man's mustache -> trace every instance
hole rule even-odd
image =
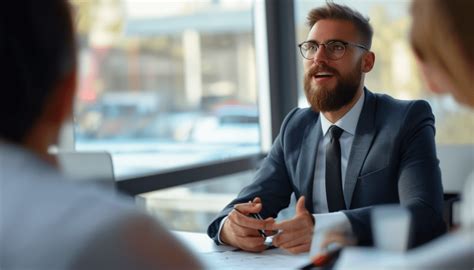
[[[312,77],[316,75],[317,73],[322,72],[326,72],[334,74],[335,76],[339,76],[339,72],[335,69],[324,64],[319,64],[319,65],[311,67],[308,71],[307,74],[307,76]]]

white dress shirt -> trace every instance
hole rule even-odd
[[[364,91],[362,94],[352,108],[340,119],[336,123],[332,123],[321,113],[321,126],[323,136],[319,143],[316,159],[315,171],[313,189],[313,199],[314,215],[316,223],[315,226],[315,236],[310,253],[314,254],[318,252],[320,244],[323,239],[325,232],[330,229],[336,229],[352,233],[352,229],[349,221],[345,214],[341,212],[336,212],[328,213],[328,209],[326,192],[325,171],[325,154],[327,145],[330,141],[330,135],[328,131],[331,125],[335,125],[344,130],[339,139],[341,148],[341,177],[343,190],[345,185],[345,179],[347,166],[354,137],[360,114],[362,110],[364,101]],[[345,202],[347,208],[351,202]]]
[[[336,123],[332,123],[320,112],[321,121],[320,122],[323,136],[319,143],[316,160],[313,190],[313,197],[314,215],[316,223],[315,230],[316,240],[313,246],[318,246],[322,238],[322,233],[331,228],[335,228],[349,232],[352,232],[351,226],[347,217],[341,212],[328,213],[328,209],[326,193],[325,176],[325,149],[330,140],[330,135],[328,135],[328,131],[331,125],[335,125],[344,130],[340,137],[341,155],[341,166],[342,184],[343,190],[348,161],[354,137],[360,114],[362,110],[365,95],[363,90],[362,93],[355,105],[340,119]],[[227,217],[221,221],[218,233],[218,240],[221,244],[220,235],[223,225]],[[350,202],[346,202],[347,207]]]
[[[326,193],[325,174],[326,152],[326,148],[331,139],[328,131],[331,125],[335,125],[344,130],[339,139],[341,148],[341,166],[342,186],[344,190],[347,165],[359,117],[362,110],[364,99],[364,94],[362,91],[362,94],[354,106],[340,119],[335,123],[331,123],[321,112],[320,117],[321,128],[323,136],[319,143],[316,160],[314,180],[313,191],[313,200],[315,213],[327,213],[328,209]],[[346,202],[346,206],[348,206],[350,202]]]

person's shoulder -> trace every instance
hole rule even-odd
[[[81,223],[85,225],[91,222],[100,222],[118,216],[136,212],[134,204],[132,199],[119,194],[110,187],[106,187],[94,182],[85,182],[71,181],[56,168],[32,153],[20,147],[0,143],[0,159],[1,183],[3,191],[2,196],[2,205],[10,205],[16,207],[2,207],[2,211],[5,218],[1,220],[2,224],[13,223],[19,218],[15,213],[23,213],[23,224],[30,223],[34,224],[42,220],[43,224],[52,223],[49,225],[62,224],[61,220],[65,219]],[[40,218],[36,213],[43,213]]]
[[[316,112],[315,112],[309,107],[304,108],[296,107],[298,108],[294,108],[289,114],[293,114],[293,116],[300,119],[313,118],[318,116],[320,114]]]
[[[430,106],[428,102],[424,100],[407,100],[397,99],[386,94],[379,94],[374,93],[373,96],[375,100],[375,108],[374,112],[376,120],[376,125],[380,128],[385,127],[392,132],[395,130],[401,134],[407,134],[413,131],[415,127],[426,125],[424,124],[433,125],[435,119]]]
[[[417,106],[429,106],[428,102],[424,100],[418,99],[401,99],[395,98],[387,94],[379,93],[372,93],[379,104],[388,106],[397,107],[409,107],[414,105]]]
[[[295,108],[289,112],[285,118],[284,123],[284,125],[288,125],[290,127],[305,125],[306,125],[318,119],[319,115],[319,113],[315,112],[310,108]]]
[[[376,101],[377,106],[377,110],[386,113],[397,113],[399,116],[403,112],[415,111],[420,113],[425,112],[431,112],[431,106],[427,101],[419,99],[404,100],[395,98],[387,94],[377,93],[372,93]]]
[[[150,219],[136,209],[132,201],[115,193],[115,192],[90,183],[77,183],[71,182],[52,166],[27,151],[15,147],[0,145],[0,158],[1,162],[0,167],[1,174],[0,181],[2,188],[2,202],[0,206],[2,214],[0,221],[0,239],[9,245],[10,249],[0,252],[9,258],[5,263],[15,268],[27,268],[34,265],[40,268],[51,262],[49,269],[63,269],[69,264],[73,262],[78,253],[92,243],[98,243],[93,239],[101,239],[104,247],[113,248],[116,242],[111,241],[119,236],[130,220],[145,220]],[[31,256],[24,257],[24,253]],[[24,245],[26,240],[29,245]]]

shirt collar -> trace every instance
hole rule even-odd
[[[340,119],[334,124],[327,119],[322,113],[320,113],[321,119],[321,126],[324,137],[331,125],[335,125],[341,128],[346,132],[354,136],[360,114],[362,110],[364,101],[365,94],[363,90],[362,93],[358,100],[352,108]]]

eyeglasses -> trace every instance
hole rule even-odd
[[[346,48],[348,45],[360,48],[368,51],[369,49],[362,45],[343,41],[337,40],[331,40],[330,42],[324,43],[319,44],[313,41],[305,41],[298,45],[300,49],[301,54],[305,59],[312,60],[321,45],[325,47],[325,53],[328,58],[332,60],[337,60],[343,57],[346,51]]]

